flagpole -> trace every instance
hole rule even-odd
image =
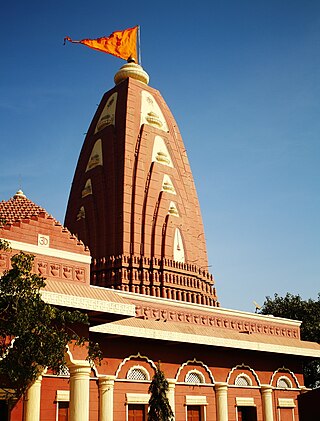
[[[138,64],[142,65],[141,60],[141,50],[140,35],[140,25],[138,25],[138,58],[139,62]]]

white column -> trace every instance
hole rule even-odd
[[[70,372],[70,402],[69,406],[70,416],[70,421],[89,421],[89,383],[91,368],[87,361],[79,361],[78,363],[72,364],[68,367]]]
[[[169,403],[174,415],[175,415],[175,390],[176,380],[174,379],[167,379],[169,388],[168,387],[167,396]]]
[[[99,378],[99,421],[113,421],[113,404],[114,388],[114,384],[115,376],[104,376]]]
[[[228,387],[227,383],[215,383],[216,399],[217,421],[228,421]]]
[[[262,404],[263,414],[263,420],[266,421],[272,421],[274,420],[273,413],[273,409],[272,390],[272,386],[268,385],[261,385]]]
[[[40,421],[40,412],[41,390],[41,386],[42,376],[39,377],[29,388],[26,393],[26,396],[24,402],[24,421]]]

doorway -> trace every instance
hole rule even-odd
[[[197,405],[188,405],[187,408],[187,421],[202,421],[201,418],[201,406]]]
[[[256,407],[250,406],[242,406],[244,407],[238,406],[237,409],[237,421],[257,421],[257,414]]]
[[[128,421],[146,421],[146,405],[142,404],[129,404],[128,407]]]

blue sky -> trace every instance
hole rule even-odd
[[[161,92],[178,122],[186,147],[196,183],[206,232],[210,269],[215,277],[218,296],[222,306],[241,310],[254,311],[253,299],[261,304],[267,295],[291,293],[316,298],[319,291],[320,257],[319,190],[320,130],[320,2],[316,0],[235,0],[138,2],[72,1],[17,1],[2,7],[1,25],[0,108],[0,200],[8,200],[21,185],[26,195],[63,222],[71,182],[84,135],[103,93],[112,87],[114,75],[124,61],[79,45],[63,45],[63,38],[67,35],[74,39],[97,38],[137,24],[141,25],[142,65],[150,76],[150,85]]]

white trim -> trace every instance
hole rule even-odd
[[[243,363],[240,365],[234,366],[230,371],[228,375],[227,380],[228,386],[229,386],[233,386],[231,384],[229,385],[229,383],[232,373],[236,370],[241,370],[246,369],[250,371],[254,377],[259,387],[260,386],[261,386],[260,380],[257,374],[254,369],[253,369],[249,366],[248,366]],[[252,384],[251,386],[253,387]],[[237,387],[239,386],[234,386]]]
[[[254,407],[256,406],[254,402],[254,398],[248,397],[236,397],[236,405],[239,406],[247,406]]]
[[[5,240],[10,243],[10,247],[15,250],[19,250],[30,253],[40,255],[44,255],[46,256],[60,258],[72,261],[89,264],[91,263],[91,256],[57,249],[45,247],[27,243],[2,238],[0,239]]]
[[[129,361],[136,358],[140,358],[146,360],[154,370],[155,372],[157,369],[157,367],[152,360],[151,360],[146,356],[142,356],[139,351],[136,355],[131,355],[123,359],[123,360],[119,365],[115,374],[115,378],[118,380],[121,380],[119,379],[118,378],[119,374],[123,366]],[[127,381],[126,378],[125,380]]]
[[[128,326],[124,326],[119,324],[109,323],[92,327],[88,330],[95,332],[122,335],[132,337],[147,338],[152,339],[188,343],[192,343],[206,345],[249,350],[255,351],[277,353],[304,356],[320,358],[320,349],[316,350],[308,348],[301,348],[298,346],[292,346],[280,345],[258,342],[241,341],[232,339],[210,336],[189,334],[173,331],[165,331],[153,329]]]
[[[296,406],[294,402],[294,399],[290,398],[278,398],[278,407],[281,408],[294,408]]]
[[[183,363],[179,368],[175,377],[175,381],[177,381],[183,368],[188,365],[193,363],[200,364],[205,370],[209,376],[210,379],[212,383],[208,385],[212,386],[212,384],[215,384],[215,380],[213,375],[211,371],[207,365],[202,362],[204,361],[199,361],[195,358],[192,360],[188,360]],[[184,384],[184,382],[179,382],[182,384]],[[202,384],[205,385],[206,385],[206,383]]]
[[[278,372],[284,371],[288,373],[292,376],[296,383],[296,384],[300,390],[301,386],[296,376],[290,369],[286,368],[284,366],[281,368],[279,368],[273,373],[270,381],[270,385],[272,385],[275,377]]]
[[[186,395],[185,398],[185,405],[208,405],[207,398],[207,396],[195,395]]]
[[[101,300],[94,299],[86,297],[63,294],[49,291],[41,290],[41,295],[43,300],[48,303],[53,305],[57,305],[74,308],[97,311],[107,313],[111,313],[129,316],[135,316],[135,306],[131,304],[126,304]]]
[[[149,403],[150,395],[148,394],[130,393],[126,393],[126,405],[131,404],[143,404],[147,405]]]
[[[271,315],[262,315],[254,313],[237,310],[233,310],[220,307],[214,307],[201,304],[195,304],[183,301],[178,301],[171,299],[151,296],[147,295],[124,291],[118,291],[114,290],[114,292],[125,298],[133,299],[139,301],[144,301],[149,303],[160,304],[164,304],[167,306],[181,307],[185,309],[193,309],[198,312],[201,311],[220,314],[226,316],[232,316],[237,317],[250,318],[250,321],[255,320],[262,322],[268,321],[275,324],[281,324],[289,325],[293,327],[299,327],[302,322],[297,320],[286,319],[286,318],[275,317]]]
[[[70,400],[70,391],[68,390],[57,390],[56,393],[56,402],[62,402],[60,401],[69,402]]]

